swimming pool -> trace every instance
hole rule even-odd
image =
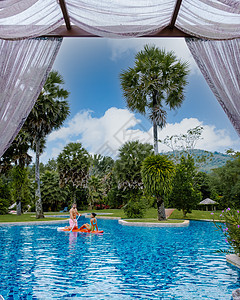
[[[239,287],[239,273],[237,269],[226,263],[225,255],[214,252],[219,248],[223,249],[227,247],[220,232],[216,232],[214,225],[209,222],[190,222],[190,226],[185,228],[153,228],[120,226],[116,220],[98,220],[99,227],[105,231],[103,235],[57,232],[57,227],[62,225],[0,226],[0,255],[1,259],[0,270],[0,294],[6,299],[139,299],[211,299],[224,300],[231,299],[231,291]],[[79,225],[86,220],[81,218]]]

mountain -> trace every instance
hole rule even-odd
[[[228,160],[233,160],[233,158],[231,155],[225,154],[218,152],[213,152],[197,149],[193,149],[192,151],[191,149],[191,154],[194,158],[196,162],[197,161],[202,158],[204,158],[203,162],[196,163],[197,166],[199,171],[204,171],[202,172],[210,173],[212,169],[221,167],[221,166],[225,165]],[[170,151],[166,153],[163,153],[172,157],[181,157],[182,154],[187,155],[185,151],[185,153],[181,151]]]

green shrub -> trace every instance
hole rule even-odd
[[[124,212],[127,216],[129,218],[143,218],[145,214],[146,210],[146,205],[143,199],[141,198],[139,199],[135,198],[131,198],[128,202],[124,207]]]
[[[1,215],[6,214],[8,213],[9,201],[10,200],[0,198],[0,213]]]
[[[224,221],[224,226],[220,223],[214,222],[216,227],[223,232],[224,236],[225,236],[225,240],[237,255],[238,254],[240,253],[240,214],[239,210],[227,208],[227,209],[223,210],[221,215],[220,216],[221,221]],[[214,212],[210,214],[214,215]],[[231,251],[226,251],[229,252]]]

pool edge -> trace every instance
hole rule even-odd
[[[185,222],[179,223],[158,223],[140,222],[129,222],[120,219],[118,222],[120,224],[124,226],[131,226],[148,227],[185,227],[189,226],[190,221],[188,220],[183,221]]]

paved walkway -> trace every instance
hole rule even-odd
[[[172,213],[175,209],[165,209],[166,218],[169,218]]]

